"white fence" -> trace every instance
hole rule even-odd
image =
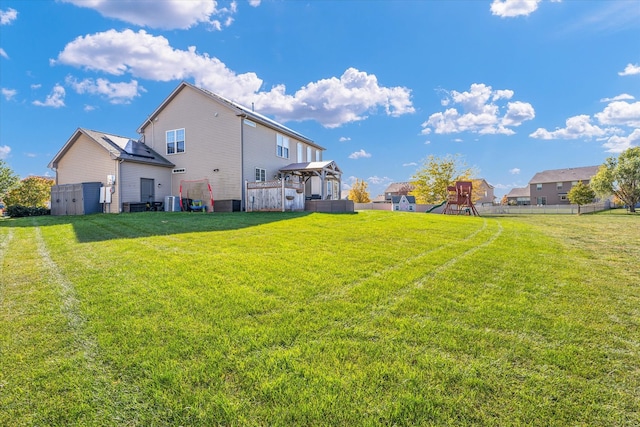
[[[595,203],[578,207],[578,205],[540,205],[518,206],[505,206],[507,205],[492,206],[476,207],[481,215],[507,215],[530,214],[566,214],[591,213],[610,209],[610,205],[607,203]]]
[[[530,214],[578,214],[578,205],[549,205],[511,206],[502,205],[490,206],[484,206],[476,205],[477,210],[481,216],[486,215],[507,215]],[[392,203],[366,203],[368,204],[355,203],[355,210],[392,210]],[[609,203],[605,202],[591,204],[580,206],[580,214],[591,213],[606,210],[611,208]],[[435,205],[418,204],[416,207],[416,212],[425,212]],[[431,213],[441,214],[443,210],[443,206],[433,210]]]

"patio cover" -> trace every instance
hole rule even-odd
[[[326,180],[337,180],[339,184],[339,191],[338,198],[341,199],[341,178],[342,172],[335,162],[335,161],[330,160],[328,161],[297,163],[292,163],[280,169],[279,172],[290,175],[302,177],[305,181],[309,178],[315,176],[320,177],[322,192],[321,196],[323,200],[326,198]]]

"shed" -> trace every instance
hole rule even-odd
[[[391,199],[393,211],[405,211],[416,212],[416,205],[415,196],[410,196],[403,195],[399,196],[392,196]]]
[[[102,206],[100,202],[100,190],[103,184],[99,182],[84,182],[86,183],[73,184],[55,185],[51,187],[51,215],[82,215],[102,212]]]

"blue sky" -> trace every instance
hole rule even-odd
[[[231,2],[207,0],[0,0],[0,155],[19,176],[54,174],[46,165],[79,126],[134,138],[139,125],[182,80],[204,87],[280,121],[326,148],[324,159],[334,159],[344,172],[345,188],[356,178],[367,180],[372,197],[381,193],[389,183],[409,180],[428,155],[458,154],[502,195],[514,187],[524,186],[536,172],[548,169],[597,165],[628,147],[640,145],[640,0],[426,0],[416,1],[384,0],[256,0]]]

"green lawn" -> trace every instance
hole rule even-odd
[[[527,216],[483,218],[368,211],[355,214],[261,213],[207,214],[157,213],[26,218],[0,221],[0,426],[291,426],[464,425],[493,426],[640,426],[640,215]]]

